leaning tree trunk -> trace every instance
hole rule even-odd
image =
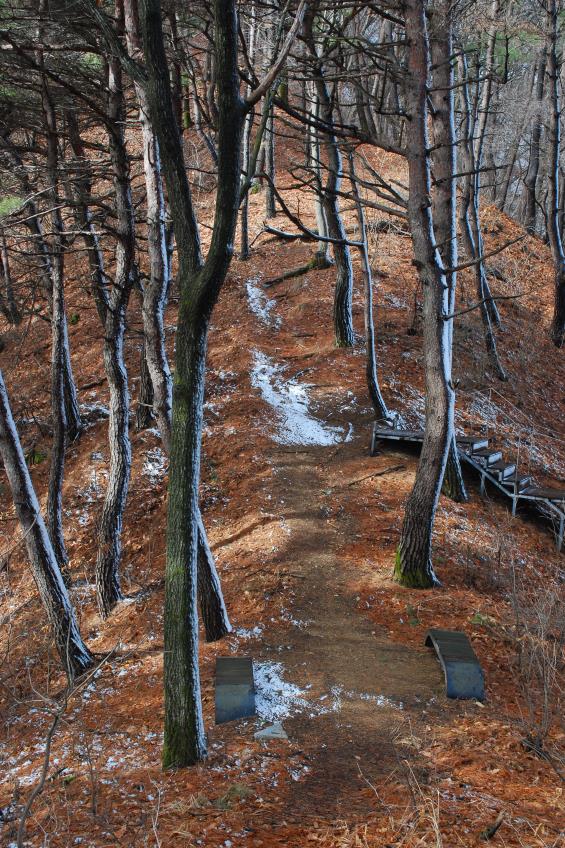
[[[437,249],[429,200],[431,188],[428,129],[428,87],[430,60],[424,0],[407,0],[405,6],[406,34],[409,46],[406,85],[406,100],[409,117],[407,124],[407,153],[409,173],[408,211],[414,251],[414,263],[418,269],[423,286],[423,338],[426,402],[426,423],[424,440],[413,489],[408,499],[394,571],[395,577],[402,585],[417,588],[431,587],[437,582],[431,560],[433,525],[449,449],[454,434],[454,394],[451,385],[451,367],[449,322],[445,320],[448,308],[447,284]]]
[[[559,13],[556,0],[549,0],[547,21],[548,29],[548,68],[550,113],[549,118],[549,150],[548,209],[547,224],[548,236],[554,264],[554,308],[551,329],[551,338],[556,347],[561,348],[565,343],[565,252],[559,222],[559,189],[560,173],[559,169],[561,130],[559,78],[561,65],[557,52]]]
[[[434,176],[434,189],[432,197],[432,211],[435,235],[444,267],[451,270],[446,271],[449,315],[455,311],[457,274],[455,270],[458,258],[457,223],[456,139],[454,121],[454,76],[452,60],[453,46],[450,0],[435,0],[431,22],[430,45],[433,73],[431,99],[433,106],[432,124],[433,142],[431,165]],[[454,431],[451,441],[443,484],[443,493],[456,502],[463,502],[467,500],[457,444]],[[448,322],[449,336],[449,356],[453,354],[453,319]]]
[[[12,415],[3,376],[0,370],[0,452],[11,489],[12,497],[23,532],[27,551],[35,581],[50,622],[58,652],[70,681],[90,667],[93,658],[81,637],[73,608],[58,565],[40,509],[23,453]]]
[[[104,323],[103,359],[110,392],[110,413],[108,433],[110,451],[109,478],[100,520],[96,569],[96,581],[98,608],[102,617],[107,617],[115,605],[122,597],[119,576],[122,548],[122,523],[127,497],[131,465],[131,446],[129,436],[129,397],[127,373],[123,353],[125,330],[125,315],[134,280],[135,231],[127,155],[123,130],[124,106],[120,62],[113,56],[109,63],[109,144],[114,183],[117,238],[115,275],[108,300]],[[122,11],[118,0],[116,6],[119,19]]]

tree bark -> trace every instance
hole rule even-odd
[[[109,478],[100,520],[96,574],[97,601],[101,617],[106,618],[122,596],[119,575],[122,550],[122,522],[127,498],[131,465],[131,446],[129,436],[129,394],[127,373],[123,353],[126,310],[135,277],[135,233],[128,160],[123,129],[124,115],[123,85],[119,59],[111,56],[108,68],[108,114],[110,119],[108,136],[114,184],[117,239],[115,275],[105,310],[103,358],[110,394],[110,413],[108,433],[110,451]],[[116,16],[123,28],[123,8],[120,0],[116,2]]]
[[[431,19],[430,48],[433,71],[431,99],[433,110],[431,126],[433,137],[433,149],[431,157],[431,167],[434,177],[432,200],[432,210],[434,230],[444,268],[456,269],[458,258],[457,225],[456,135],[454,121],[454,89],[452,15],[450,0],[435,0]],[[456,502],[465,502],[467,498],[454,431],[451,440],[443,483],[443,493]],[[456,270],[446,273],[448,305],[449,315],[455,312],[457,275]],[[453,351],[453,320],[448,322],[449,337],[448,350],[451,359]]]
[[[364,312],[365,322],[366,346],[367,350],[366,359],[366,379],[369,393],[377,421],[386,422],[391,418],[380,389],[378,377],[377,362],[375,346],[375,336],[373,306],[373,287],[372,274],[367,245],[367,238],[364,212],[356,179],[353,150],[348,150],[348,156],[350,181],[355,204],[361,245],[360,252],[365,283],[365,308]]]
[[[58,565],[40,509],[15,426],[2,373],[0,370],[0,451],[8,479],[17,515],[21,525],[34,579],[51,625],[57,649],[68,678],[72,680],[91,666],[93,658],[80,635],[73,608]]]
[[[199,239],[179,135],[175,126],[163,39],[159,0],[140,0],[141,24],[148,77],[146,87],[153,124],[159,140],[178,250],[180,295],[176,342],[167,526],[167,553],[165,583],[165,716],[163,767],[190,765],[202,759],[206,753],[199,683],[197,610],[198,500],[206,345],[210,316],[231,261],[239,198],[241,136],[245,111],[239,92],[237,53],[237,18],[234,0],[214,0],[215,48],[218,99],[218,185],[213,233],[206,262],[202,263]]]
[[[405,6],[406,34],[408,45],[407,59],[406,100],[409,117],[407,125],[407,151],[409,174],[408,212],[414,251],[414,260],[423,285],[423,337],[426,401],[426,422],[424,440],[413,489],[408,499],[394,571],[395,579],[403,585],[416,588],[432,587],[437,582],[431,560],[433,525],[449,449],[453,436],[454,395],[451,383],[451,367],[449,322],[444,319],[448,309],[448,290],[440,256],[437,250],[431,210],[431,191],[428,128],[428,87],[430,63],[425,0],[407,0]]]
[[[354,336],[352,314],[353,274],[350,254],[345,230],[339,209],[338,193],[341,185],[342,159],[336,135],[333,131],[333,106],[323,73],[322,61],[317,52],[313,34],[313,24],[314,14],[311,10],[306,13],[305,24],[306,39],[312,60],[312,72],[318,98],[321,118],[327,128],[324,133],[322,143],[326,153],[327,163],[327,176],[323,190],[323,207],[329,235],[334,241],[333,252],[336,269],[336,279],[334,299],[334,327],[336,346],[341,347],[350,347],[354,345]]]
[[[547,67],[550,110],[548,131],[549,139],[549,162],[547,231],[554,265],[554,308],[550,332],[552,341],[560,349],[565,343],[565,253],[559,223],[559,183],[560,175],[559,168],[561,133],[561,110],[559,80],[561,64],[558,55],[558,32],[560,8],[555,0],[549,0],[547,8],[547,50],[548,60]]]
[[[61,571],[64,575],[68,564],[68,557],[65,545],[62,518],[62,491],[64,476],[66,437],[66,419],[64,385],[64,371],[66,335],[65,331],[66,321],[64,291],[64,251],[63,222],[59,203],[58,180],[58,137],[55,110],[45,77],[42,73],[41,87],[42,107],[47,150],[48,197],[51,208],[52,233],[51,238],[51,278],[52,282],[51,305],[51,405],[53,434],[46,514],[47,525],[54,552]],[[42,64],[43,59],[40,53],[38,61]]]
[[[524,224],[526,231],[530,234],[534,234],[536,229],[536,214],[537,210],[536,195],[536,190],[539,172],[540,158],[540,143],[543,126],[541,108],[544,96],[544,85],[546,58],[546,51],[544,47],[536,65],[535,109],[532,124],[528,169],[524,180],[525,192],[525,203]]]
[[[153,409],[165,448],[169,450],[172,397],[172,381],[165,347],[164,320],[169,274],[165,226],[165,208],[162,185],[159,145],[150,120],[148,98],[143,86],[135,82],[135,89],[140,111],[139,116],[142,131],[144,172],[146,192],[147,232],[150,272],[149,280],[144,283],[142,312],[143,320],[145,356],[153,388]],[[137,4],[136,0],[124,0],[125,22],[128,49],[133,58],[138,58],[142,51]]]

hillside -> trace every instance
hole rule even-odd
[[[70,259],[76,279],[67,295],[73,365],[89,427],[68,451],[64,490],[65,530],[82,633],[103,663],[72,695],[53,740],[46,788],[35,803],[28,827],[29,844],[57,846],[334,846],[473,846],[501,812],[505,816],[492,845],[558,847],[563,821],[562,783],[555,767],[522,744],[531,728],[529,711],[537,707],[535,672],[520,672],[515,608],[551,618],[544,591],[563,592],[563,557],[555,549],[551,530],[533,515],[511,516],[508,505],[468,474],[469,503],[456,504],[442,497],[435,528],[435,566],[443,587],[422,592],[401,588],[390,579],[405,505],[418,462],[415,451],[386,448],[376,458],[367,455],[373,418],[364,376],[363,300],[358,257],[354,255],[356,348],[335,349],[331,331],[334,270],[318,270],[266,287],[268,280],[309,260],[311,245],[258,236],[249,262],[234,260],[212,321],[207,373],[201,503],[234,631],[223,642],[201,645],[202,686],[209,758],[196,768],[164,773],[160,769],[162,729],[162,630],[166,465],[156,429],[136,433],[132,419],[133,474],[124,524],[123,584],[127,599],[105,623],[97,615],[93,582],[96,522],[104,489],[108,454],[100,326],[78,257]],[[468,434],[489,435],[539,481],[562,483],[565,477],[565,359],[548,340],[552,267],[547,247],[528,236],[489,260],[503,321],[497,342],[510,379],[502,384],[489,373],[477,311],[456,320],[454,351],[458,426]],[[2,841],[16,844],[10,804],[22,802],[39,779],[53,702],[65,684],[49,648],[49,630],[21,547],[6,484],[2,476],[1,650],[2,654]],[[423,422],[421,335],[410,333],[417,287],[409,237],[400,224],[378,225],[374,218],[370,246],[376,286],[377,347],[382,388],[388,405],[412,426]],[[5,331],[0,356],[22,441],[34,454],[33,477],[39,494],[45,495],[49,448],[49,326],[38,317]],[[440,666],[423,641],[430,626],[466,630],[486,673],[486,703],[447,701]],[[253,656],[258,694],[258,719],[214,726],[214,661],[226,653]],[[485,208],[483,220],[488,251],[519,237],[521,229],[493,207]],[[126,340],[134,410],[139,368],[139,309],[133,294]],[[555,763],[565,754],[563,716],[554,715],[549,736]],[[289,740],[261,742],[253,734],[275,720],[281,720]],[[263,192],[250,195],[253,237],[262,229]],[[475,302],[471,273],[460,274],[459,308]],[[404,178],[402,165],[382,153],[376,163],[388,177]],[[171,353],[176,310],[174,296],[166,320]]]

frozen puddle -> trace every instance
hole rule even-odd
[[[284,367],[277,364],[265,354],[259,351],[254,351],[251,373],[251,384],[260,391],[263,398],[276,412],[278,420],[278,432],[272,436],[273,440],[282,445],[334,445],[351,439],[351,426],[347,433],[341,428],[328,425],[316,419],[310,414],[308,390],[311,385],[298,383],[296,379],[284,379]]]
[[[281,325],[281,317],[271,314],[276,304],[276,300],[268,298],[264,291],[258,287],[259,277],[251,278],[246,281],[246,289],[249,307],[251,311],[255,314],[264,325],[271,328],[278,329]]]

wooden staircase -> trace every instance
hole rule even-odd
[[[515,464],[505,461],[501,450],[491,447],[487,438],[457,435],[457,444],[459,455],[462,461],[471,466],[480,476],[481,493],[484,492],[487,480],[512,501],[512,515],[515,515],[518,504],[522,502],[531,504],[554,524],[557,548],[560,552],[563,547],[565,520],[565,489],[558,489],[536,486],[531,477],[520,473]],[[397,442],[422,443],[424,438],[424,430],[405,430],[375,423],[373,430],[370,453],[377,456],[379,444],[383,442]]]

